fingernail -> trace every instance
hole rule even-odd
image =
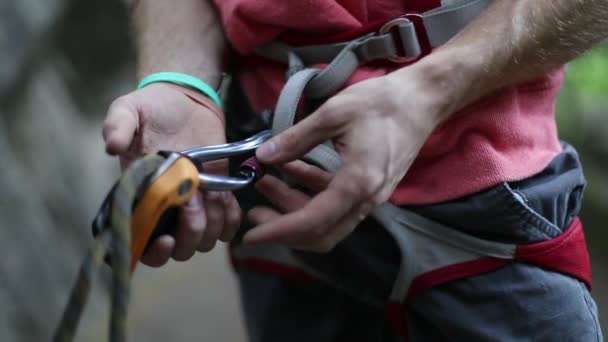
[[[196,193],[190,198],[190,199],[187,203],[187,207],[194,208],[198,208],[201,206],[201,202],[200,195]]]
[[[270,159],[276,152],[276,146],[275,142],[271,141],[264,143],[261,147],[258,148],[256,153],[259,158],[264,159]]]
[[[252,231],[248,231],[243,237],[242,242],[245,244],[255,244],[257,243],[258,237],[257,231],[251,230]]]

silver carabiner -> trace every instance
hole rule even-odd
[[[273,136],[271,130],[264,130],[246,139],[239,141],[225,144],[191,148],[184,150],[179,153],[188,157],[199,164],[210,161],[224,159],[254,151]],[[204,190],[219,191],[234,191],[245,187],[251,184],[263,175],[264,170],[254,157],[249,159],[241,165],[238,176],[225,176],[208,174],[203,172],[199,172],[199,188]]]

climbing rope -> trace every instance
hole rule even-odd
[[[106,256],[110,257],[112,273],[110,330],[109,341],[114,342],[126,342],[126,328],[127,310],[130,293],[130,227],[134,204],[138,191],[155,172],[165,159],[158,155],[150,155],[134,162],[122,175],[111,194],[108,224],[97,235],[92,246],[81,264],[75,285],[70,293],[68,303],[53,338],[53,342],[69,342],[73,340],[81,315],[90,293],[91,285]]]

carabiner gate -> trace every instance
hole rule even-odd
[[[183,150],[179,154],[186,156],[195,162],[199,166],[204,162],[228,158],[254,151],[265,142],[271,138],[272,134],[270,130],[266,130],[260,132],[253,136],[241,141],[218,145],[199,147]],[[218,191],[232,191],[240,189],[249,185],[262,176],[264,172],[263,167],[258,163],[256,158],[254,156],[241,164],[238,176],[229,176],[213,175],[202,172],[199,173],[199,188],[203,190]]]

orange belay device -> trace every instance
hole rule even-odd
[[[104,258],[111,267],[112,275],[110,329],[110,342],[123,342],[127,339],[125,326],[129,293],[130,276],[150,242],[161,235],[172,234],[177,221],[177,208],[188,201],[198,189],[208,191],[234,191],[251,185],[264,174],[264,170],[253,156],[242,163],[236,176],[224,176],[205,173],[203,169],[203,163],[249,153],[253,155],[256,149],[271,137],[271,130],[265,130],[245,140],[225,144],[193,148],[179,152],[162,151],[156,154],[146,156],[133,162],[123,173],[106,197],[92,224],[95,241],[81,265],[76,282],[70,294],[66,308],[55,332],[53,342],[68,342],[73,339],[81,314],[88,297],[95,271],[103,264]]]
[[[130,272],[134,271],[139,260],[144,253],[149,243],[159,236],[166,234],[171,234],[175,226],[177,215],[176,209],[187,202],[197,189],[212,191],[232,191],[240,189],[252,184],[263,175],[264,170],[255,157],[251,157],[241,164],[238,176],[225,176],[208,174],[203,172],[202,163],[217,160],[224,159],[247,153],[253,153],[253,151],[272,136],[269,129],[244,140],[236,142],[188,149],[181,152],[158,152],[164,159],[154,172],[145,180],[144,184],[134,184],[137,192],[132,207],[132,216],[130,224],[130,249],[131,253]],[[109,221],[109,195],[93,222],[93,234],[97,235]]]

